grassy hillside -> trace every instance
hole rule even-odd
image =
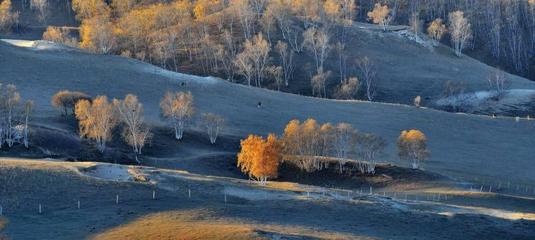
[[[18,86],[23,97],[35,100],[36,104],[35,123],[54,126],[63,126],[59,114],[50,104],[50,97],[57,91],[65,89],[84,91],[94,96],[103,95],[119,98],[128,93],[136,94],[145,105],[145,110],[148,120],[156,126],[163,126],[159,113],[159,101],[166,91],[191,91],[195,98],[195,104],[198,112],[213,112],[224,116],[227,120],[226,134],[242,137],[250,133],[265,134],[269,132],[280,133],[287,122],[295,118],[303,120],[312,117],[322,122],[349,122],[363,132],[374,132],[388,140],[388,156],[383,160],[398,162],[395,152],[395,141],[401,130],[414,128],[421,129],[428,137],[432,158],[426,165],[426,169],[455,176],[479,176],[506,180],[531,181],[535,180],[534,167],[531,161],[535,140],[525,133],[534,130],[534,122],[523,120],[517,123],[511,118],[494,119],[483,116],[455,114],[407,106],[353,101],[338,101],[312,98],[237,85],[213,78],[206,78],[168,72],[144,63],[116,56],[92,55],[73,50],[57,49],[46,45],[42,46],[45,50],[15,47],[5,43],[0,43],[0,69],[3,83],[13,83]],[[262,108],[257,107],[258,102],[262,102]],[[516,84],[527,84],[520,81]]]
[[[348,30],[346,48],[343,53],[347,56],[347,68],[348,76],[361,76],[356,64],[357,59],[367,56],[377,65],[378,88],[377,101],[394,103],[411,104],[415,96],[423,96],[423,106],[437,107],[435,102],[441,98],[445,83],[449,81],[466,83],[467,92],[485,91],[489,89],[487,81],[489,76],[495,69],[467,56],[460,58],[455,55],[449,46],[432,47],[430,43],[424,39],[418,43],[408,37],[413,33],[407,33],[408,26],[391,26],[386,34],[379,26],[359,22],[355,22]],[[15,10],[20,11],[23,26],[30,27],[21,34],[2,36],[7,38],[40,39],[46,25],[61,26],[76,26],[77,24],[69,7],[64,1],[52,1],[50,8],[50,20],[46,23],[39,23],[31,10],[22,8],[22,1],[14,1]],[[294,79],[284,91],[297,94],[312,95],[310,80],[314,72],[314,60],[311,52],[304,51],[295,55],[296,69]],[[495,108],[484,106],[471,110],[476,112],[505,114],[511,116],[533,114],[535,107],[529,100],[523,99],[521,101],[505,102],[497,104],[509,106],[503,111],[498,111],[499,107]],[[331,77],[327,82],[328,88],[328,95],[332,97],[337,85],[340,81],[338,71],[338,55],[332,46],[325,68],[333,73]],[[512,75],[507,75],[512,83],[510,88],[535,91],[535,83],[524,78]],[[193,62],[186,60],[181,60],[179,68],[183,71],[196,74],[203,73],[199,60]],[[207,27],[216,41],[219,33],[216,29],[218,14],[207,17]],[[271,34],[273,46],[282,37],[278,29]],[[279,64],[278,53],[273,49],[271,55],[271,64],[275,65]],[[334,46],[338,40],[335,36],[331,36],[330,44]],[[296,19],[295,28],[301,28],[301,22]],[[241,42],[241,34],[235,34],[236,41]],[[359,99],[365,99],[362,89],[359,95]],[[517,108],[528,108],[521,111]],[[240,26],[236,23],[238,31]]]
[[[0,172],[15,167],[17,180],[32,178],[41,180],[38,185],[31,181],[19,181],[18,189],[25,189],[0,200],[18,197],[20,205],[4,204],[4,213],[9,221],[3,232],[13,239],[114,239],[127,237],[131,239],[207,239],[401,239],[502,239],[506,238],[529,239],[535,234],[533,199],[456,190],[447,187],[440,189],[421,189],[413,192],[401,189],[388,189],[388,196],[361,194],[333,189],[283,183],[263,186],[236,179],[212,177],[192,174],[186,172],[95,163],[73,163],[1,158]],[[135,183],[114,173],[125,172],[127,168],[146,174],[152,179],[151,183]],[[450,195],[448,200],[429,200],[437,193]],[[403,191],[410,194],[411,201],[403,200],[403,192],[394,197],[392,191]],[[39,215],[37,205],[42,203],[43,211]],[[116,204],[116,194],[120,194],[120,202]],[[414,201],[414,195],[420,195],[420,201]],[[77,200],[81,200],[81,208],[77,209]],[[156,199],[151,198],[154,189],[156,193]],[[97,171],[101,167],[104,171]]]

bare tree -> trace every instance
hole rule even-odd
[[[269,1],[268,5],[266,10],[272,18],[274,18],[281,33],[283,38],[283,39],[289,40],[289,35],[292,30],[292,15],[290,7],[287,1]]]
[[[509,86],[510,82],[506,75],[502,70],[496,69],[489,76],[487,80],[489,84],[490,89],[494,91],[499,95],[501,95],[506,91]]]
[[[250,39],[253,35],[255,31],[254,28],[255,23],[258,16],[254,11],[254,10],[250,4],[249,5],[249,0],[233,0],[235,1],[231,1],[231,3],[234,8],[236,12],[236,14],[240,21],[244,36],[245,39]]]
[[[252,80],[254,80],[257,87],[261,87],[263,81],[266,65],[268,61],[268,58],[271,47],[268,42],[264,39],[262,34],[260,33],[251,40],[247,40],[244,44],[244,50],[238,54],[235,62],[240,71],[247,79],[250,86]]]
[[[267,8],[263,13],[260,19],[260,23],[268,41],[271,45],[272,41],[272,34],[275,30],[276,26],[276,19],[275,17],[276,13],[272,12],[275,10],[272,8]]]
[[[521,24],[524,20],[519,12],[520,6],[520,1],[511,1],[506,5],[505,10],[505,18],[503,30],[506,37],[505,39],[505,49],[504,53],[510,65],[515,71],[520,72],[524,72],[526,69],[526,63],[528,63],[528,54],[529,50],[527,50],[525,34]]]
[[[253,79],[255,71],[254,72],[254,67],[251,61],[250,62],[250,58],[249,54],[245,54],[242,52],[236,56],[236,60],[235,58],[234,63],[236,65],[238,72],[246,78],[246,81],[249,86],[251,86],[251,82]]]
[[[135,154],[136,161],[140,163],[137,155],[142,153],[142,149],[152,135],[148,126],[144,122],[143,112],[144,112],[143,106],[138,100],[137,96],[131,94],[127,94],[123,101],[115,99],[113,101],[119,115],[121,121],[124,125],[123,138],[132,148],[132,149]]]
[[[343,166],[345,162],[342,160],[347,158],[356,138],[357,133],[355,129],[349,124],[345,123],[339,123],[336,127],[336,133],[334,141],[334,148],[336,153],[336,157],[339,158],[339,170],[341,174],[343,171]]]
[[[375,64],[367,57],[365,57],[357,61],[357,65],[360,70],[366,89],[366,96],[369,101],[373,101],[375,97],[377,89],[377,81],[376,76],[377,72]]]
[[[204,113],[202,116],[202,120],[210,139],[211,144],[215,144],[220,133],[221,132],[224,125],[225,121],[223,117],[213,113]]]
[[[282,41],[278,41],[275,47],[279,55],[281,60],[281,64],[283,72],[284,79],[284,83],[287,87],[289,85],[289,81],[292,79],[294,70],[294,53],[292,50],[288,49],[288,45]]]
[[[232,82],[233,80],[234,82],[234,78],[236,71],[236,65],[234,61],[235,61],[237,53],[237,50],[234,38],[231,32],[230,32],[226,30],[223,32],[223,40],[224,44],[222,49],[217,52],[220,52],[220,57],[223,69],[225,72],[227,76],[227,80]]]
[[[389,24],[392,19],[390,15],[390,10],[388,6],[387,5],[383,5],[380,3],[376,3],[374,9],[370,12],[368,12],[367,16],[373,23],[381,25],[383,29],[383,31],[386,31],[386,28]]]
[[[361,172],[369,174],[374,174],[377,163],[377,159],[384,151],[387,145],[386,141],[382,138],[374,134],[359,134],[357,138],[357,144],[354,146],[358,146],[357,150],[362,158],[368,163],[366,164],[361,164],[362,167]]]
[[[329,77],[330,79],[331,71],[326,71],[328,72],[321,72],[313,76],[311,79],[312,92],[314,96],[320,97],[326,97],[326,82]]]
[[[16,86],[12,84],[9,84],[4,87],[0,86],[0,109],[2,113],[2,131],[4,135],[2,145],[4,141],[7,143],[8,147],[12,147],[15,143],[16,133],[15,129],[16,125],[15,116],[17,112],[17,107],[19,106],[21,99],[20,95],[17,90]]]
[[[346,53],[346,48],[344,43],[338,42],[335,46],[336,51],[338,56],[338,61],[339,69],[340,81],[341,83],[345,80],[347,79],[347,61],[348,57]]]
[[[357,6],[356,1],[352,0],[340,0],[341,4],[341,10],[342,16],[341,15],[342,24],[342,30],[340,36],[340,43],[345,44],[347,40],[347,31],[349,27],[353,25],[353,23],[357,10],[356,12]]]
[[[324,68],[324,63],[329,53],[331,46],[329,43],[330,38],[327,31],[324,29],[318,29],[313,27],[309,29],[303,33],[303,46],[313,53],[315,59],[316,67],[316,73],[319,74],[323,72]]]
[[[168,92],[161,101],[160,105],[162,112],[163,117],[169,120],[172,124],[175,131],[175,137],[178,141],[182,139],[184,130],[187,123],[194,113],[193,99],[193,95],[189,92],[185,93],[181,92],[174,93]]]
[[[483,12],[483,16],[485,23],[483,27],[483,30],[488,38],[488,47],[492,55],[497,59],[499,59],[501,55],[502,42],[503,22],[502,20],[503,16],[502,11],[503,13],[502,5],[503,1],[499,0],[489,0]]]
[[[280,66],[271,66],[266,69],[266,70],[271,77],[273,78],[275,83],[277,87],[277,90],[280,91],[280,88],[283,83],[284,83],[283,72],[283,68]]]
[[[38,18],[41,23],[45,23],[45,25],[48,17],[49,5],[49,4],[48,0],[31,0],[30,5],[32,10],[37,11],[38,15]]]
[[[419,38],[419,35],[423,28],[423,22],[420,18],[420,16],[418,12],[415,12],[411,14],[411,17],[409,23],[410,27],[414,34],[417,39]]]
[[[30,116],[32,112],[34,104],[33,101],[29,100],[25,102],[24,109],[24,120],[23,139],[23,143],[26,148],[29,148],[29,124]]]
[[[448,80],[444,85],[443,96],[446,97],[456,96],[457,95],[464,94],[464,93],[466,89],[466,83],[461,81],[454,81]]]
[[[451,40],[457,56],[462,56],[462,52],[468,42],[472,37],[471,25],[465,17],[463,12],[459,11],[456,11],[449,14],[449,20],[450,24],[449,27],[449,31],[451,35]]]

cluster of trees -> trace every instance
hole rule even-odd
[[[179,65],[192,64],[202,73],[222,76],[230,81],[239,80],[258,87],[272,87],[278,89],[289,86],[296,69],[294,57],[305,52],[313,58],[315,67],[310,76],[310,83],[314,96],[327,97],[326,83],[332,76],[331,71],[325,69],[325,60],[332,55],[332,49],[339,49],[341,78],[339,90],[336,95],[346,99],[356,98],[356,93],[362,83],[355,76],[351,77],[347,76],[347,58],[344,54],[347,27],[352,24],[355,17],[356,2],[351,0],[293,1],[286,0],[262,1],[245,0],[227,1],[192,0],[180,1],[126,1],[112,0],[109,4],[102,0],[94,0],[89,1],[73,0],[72,7],[81,24],[80,33],[80,46],[98,53],[109,54],[119,54],[140,59],[178,72]],[[71,42],[69,36],[58,29],[50,28],[47,34],[47,39],[67,43]]]
[[[45,40],[46,40],[63,44],[69,46],[73,47],[77,47],[78,45],[78,40],[74,37],[71,36],[71,32],[69,29],[62,27],[48,26],[42,37],[44,41]]]
[[[365,14],[371,11],[376,13],[371,17],[375,23],[383,24],[380,20],[384,19],[386,23],[410,25],[413,30],[422,31],[426,30],[432,39],[439,40],[448,33],[452,46],[459,55],[464,48],[475,49],[485,53],[483,59],[491,58],[490,63],[499,64],[503,67],[518,74],[526,75],[533,74],[533,54],[535,50],[535,0],[494,0],[482,1],[460,0],[392,0],[380,1],[388,6],[389,10],[384,18],[384,5],[378,7],[375,0],[360,0],[357,16],[357,20],[366,20]]]
[[[0,32],[10,32],[15,27],[19,25],[19,17],[20,13],[14,10],[12,4],[12,0],[4,0],[0,2]],[[38,21],[46,25],[48,19],[50,14],[50,5],[49,7],[50,0],[24,0],[20,1],[20,6],[24,9],[29,8],[36,16]]]
[[[101,152],[105,151],[106,145],[113,137],[114,129],[119,125],[122,130],[122,138],[132,149],[139,163],[138,157],[142,152],[142,148],[148,143],[153,136],[148,125],[144,122],[144,108],[135,95],[129,94],[122,100],[114,99],[110,102],[106,96],[98,96],[92,100],[87,94],[81,92],[64,90],[57,93],[53,96],[51,101],[52,105],[61,111],[63,115],[74,115],[78,121],[79,125],[79,132],[80,136],[93,140]],[[185,129],[195,113],[193,95],[189,92],[167,92],[160,103],[162,117],[169,121],[173,128],[176,140],[181,140]],[[224,118],[214,113],[202,113],[202,124],[206,131],[212,144],[215,144],[218,137],[224,125]]]
[[[327,97],[326,84],[333,75],[325,66],[326,59],[335,55],[339,60],[340,89],[353,88],[348,92],[359,91],[358,86],[363,87],[369,82],[363,80],[355,87],[354,76],[348,76],[348,68],[358,66],[347,66],[348,57],[357,59],[365,56],[347,56],[344,50],[347,43],[347,29],[356,20],[373,22],[382,26],[385,31],[389,24],[408,24],[416,35],[426,32],[433,39],[441,41],[446,35],[459,56],[465,48],[480,48],[486,50],[494,59],[519,73],[528,73],[530,54],[535,48],[535,4],[533,0],[518,1],[514,0],[471,1],[463,0],[442,1],[428,0],[388,0],[378,3],[374,0],[357,1],[351,0],[265,0],[261,1],[251,0],[219,1],[202,0],[168,1],[146,0],[142,1],[98,0],[85,1],[74,0],[72,6],[81,24],[81,46],[96,52],[119,54],[132,57],[175,70],[184,64],[194,64],[201,67],[193,71],[197,73],[220,75],[231,81],[238,79],[250,85],[279,88],[290,83],[296,69],[294,55],[307,54],[313,58],[314,71],[309,72],[311,89],[315,96]],[[349,98],[347,92],[334,91],[333,95]],[[366,93],[367,99],[373,99],[373,95]],[[365,74],[361,70],[358,77],[363,78]]]
[[[349,124],[341,123],[334,125],[329,123],[319,124],[315,119],[309,119],[301,123],[299,120],[293,120],[288,123],[280,139],[272,133],[265,139],[260,136],[252,135],[241,141],[241,150],[238,156],[238,167],[252,179],[255,179],[263,183],[269,179],[277,178],[278,168],[282,162],[292,165],[305,172],[316,172],[329,167],[331,163],[336,162],[339,174],[356,171],[365,174],[375,174],[378,159],[383,155],[387,144],[383,138],[374,134],[366,133],[360,133]],[[427,147],[427,138],[420,130],[413,130],[402,131],[397,141],[398,155],[400,159],[408,161],[415,170],[421,168],[421,162],[429,158],[430,153]]]
[[[52,106],[56,108],[61,110],[64,116],[71,115],[69,114],[74,115],[75,113],[75,107],[77,103],[81,100],[86,100],[90,101],[92,99],[87,94],[80,92],[74,91],[65,90],[57,92],[52,98],[51,101]]]
[[[307,64],[300,65],[299,71],[309,76],[311,90],[315,96],[325,97],[329,95],[349,99],[357,97],[353,93],[366,88],[365,95],[368,100],[374,100],[368,89],[377,85],[364,79],[366,75],[359,66],[349,64],[364,56],[347,56],[347,31],[354,21],[368,21],[381,25],[385,31],[389,24],[409,24],[416,35],[425,32],[433,39],[439,41],[447,36],[459,56],[465,48],[480,49],[493,59],[491,63],[499,63],[509,70],[525,75],[529,74],[535,48],[535,0],[496,0],[482,1],[460,0],[386,0],[382,1],[370,0],[353,0],[190,0],[171,1],[153,0],[72,0],[72,8],[81,24],[80,31],[80,46],[95,52],[107,54],[119,54],[135,58],[177,71],[181,65],[195,66],[190,71],[221,76],[231,81],[239,80],[251,85],[279,88],[291,84],[296,68],[294,56],[308,54],[313,60],[313,70],[303,69]],[[12,10],[11,0],[3,0],[0,6],[0,30],[9,29],[16,22],[18,14]],[[335,91],[327,92],[326,85],[334,75],[334,69],[326,69],[324,62],[330,57],[337,57],[340,82]],[[24,0],[22,6],[29,6],[46,23],[50,0]],[[53,27],[48,29],[45,38],[71,45],[75,42],[67,31]],[[358,75],[348,76],[351,68],[360,70]]]
[[[11,84],[5,85],[0,84],[0,149],[4,146],[10,148],[17,144],[23,144],[27,149],[29,146],[29,123],[30,117],[33,107],[33,102],[30,100],[23,102],[21,97],[15,85]]]
[[[297,120],[293,120],[288,123],[281,138],[284,148],[285,160],[295,165],[300,169],[307,172],[319,171],[325,167],[324,158],[317,157],[329,157],[336,158],[339,163],[339,172],[344,172],[345,162],[350,158],[363,160],[359,167],[360,172],[373,175],[378,158],[383,152],[386,145],[386,141],[377,135],[372,134],[360,133],[349,124],[345,123],[340,123],[334,126],[330,123],[320,124],[314,119],[309,119],[301,123]]]
[[[277,178],[279,165],[282,157],[282,148],[281,143],[274,134],[269,134],[265,140],[262,136],[251,135],[247,138],[241,141],[241,151],[238,155],[237,164],[243,173],[248,174],[249,177],[258,181],[262,184],[266,183],[268,179]]]

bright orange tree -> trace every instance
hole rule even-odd
[[[420,168],[420,162],[425,160],[429,157],[430,153],[427,147],[427,138],[424,133],[418,130],[410,130],[402,131],[398,139],[397,145],[398,147],[398,154],[401,159],[412,161],[412,166],[414,170]]]
[[[278,169],[281,158],[281,146],[280,142],[274,134],[271,134],[265,139],[260,136],[252,135],[241,141],[241,150],[238,156],[238,167],[251,178],[261,182],[262,184],[266,183],[268,179],[278,177]]]

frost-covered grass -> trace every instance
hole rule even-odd
[[[333,123],[346,122],[363,132],[375,133],[388,141],[387,154],[380,162],[391,162],[404,165],[397,157],[395,142],[401,131],[414,128],[422,130],[428,138],[432,157],[425,165],[426,169],[448,175],[471,177],[480,175],[502,179],[509,179],[517,181],[535,181],[535,166],[531,162],[535,140],[529,133],[534,127],[532,122],[522,121],[517,124],[509,119],[494,119],[482,116],[453,114],[430,109],[410,107],[406,105],[384,104],[356,101],[339,101],[313,98],[244,86],[210,78],[171,73],[159,74],[161,70],[140,62],[121,57],[96,55],[79,52],[49,51],[30,51],[0,43],[0,70],[3,81],[15,83],[25,99],[33,99],[35,103],[34,122],[61,127],[59,114],[50,104],[50,97],[58,91],[66,89],[85,92],[93,96],[106,95],[111,98],[122,98],[129,93],[136,94],[145,107],[146,118],[150,124],[158,126],[165,125],[160,117],[159,102],[167,91],[191,91],[195,99],[195,107],[198,113],[210,112],[223,116],[226,120],[225,134],[241,137],[251,134],[281,133],[288,122],[293,119],[305,120],[312,117],[321,122],[329,122]],[[256,107],[260,101],[263,107]],[[519,95],[525,91],[516,91]]]
[[[25,48],[33,50],[75,50],[75,48],[69,47],[64,45],[49,41],[43,40],[38,40],[34,41],[30,40],[5,39],[0,39],[0,41],[1,41],[5,42],[14,46]]]
[[[439,99],[435,102],[438,106],[447,107],[463,108],[467,110],[476,110],[483,109],[489,105],[494,105],[494,108],[504,110],[532,103],[535,98],[535,89],[512,89],[501,93],[494,91],[480,91],[462,94]]]

